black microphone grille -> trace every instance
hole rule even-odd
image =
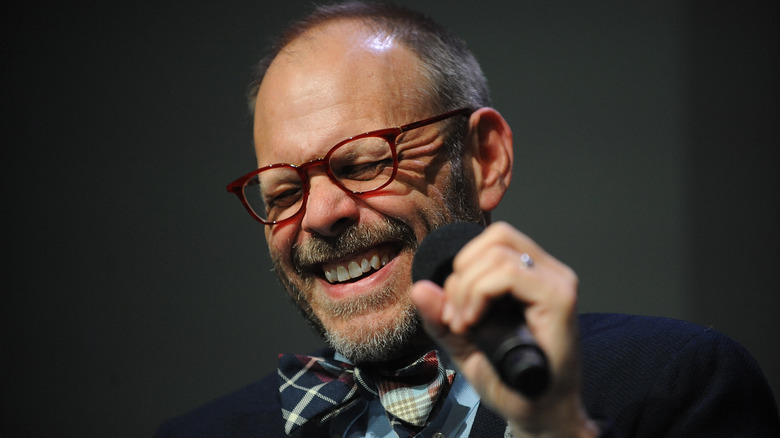
[[[412,278],[414,282],[425,279],[432,281],[441,286],[452,271],[452,261],[463,246],[485,229],[479,225],[465,222],[455,222],[440,227],[431,232],[421,243],[415,255],[412,268]]]

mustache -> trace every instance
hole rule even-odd
[[[301,273],[311,266],[342,258],[385,242],[401,242],[402,246],[416,250],[418,243],[417,237],[413,229],[408,225],[397,219],[385,217],[381,223],[369,225],[355,225],[351,226],[337,236],[327,237],[314,235],[302,244],[293,246],[291,253],[293,266],[297,272]]]

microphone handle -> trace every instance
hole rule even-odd
[[[549,369],[546,356],[525,324],[523,306],[510,296],[506,295],[492,302],[487,312],[472,329],[470,334],[473,341],[481,351],[487,355],[492,365],[506,384],[530,399],[537,398],[546,391],[550,381]]]

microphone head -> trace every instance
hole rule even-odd
[[[478,224],[463,222],[454,222],[433,230],[421,243],[415,255],[412,268],[412,278],[414,282],[425,279],[432,281],[441,287],[452,271],[452,261],[457,254],[468,242],[485,229]]]

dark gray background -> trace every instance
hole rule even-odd
[[[3,198],[3,298],[0,307],[0,396],[3,401],[0,436],[147,437],[163,419],[186,411],[272,371],[277,353],[308,351],[319,343],[287,301],[271,272],[261,230],[223,186],[254,167],[244,95],[250,69],[270,36],[308,7],[306,2],[227,1],[189,7],[183,2],[32,2],[3,14]],[[581,310],[663,315],[711,325],[742,342],[757,357],[776,391],[780,388],[778,232],[780,109],[777,2],[616,1],[487,1],[404,1],[436,16],[468,41],[490,78],[496,106],[512,125],[517,143],[513,188],[496,216],[517,226],[581,275]]]

